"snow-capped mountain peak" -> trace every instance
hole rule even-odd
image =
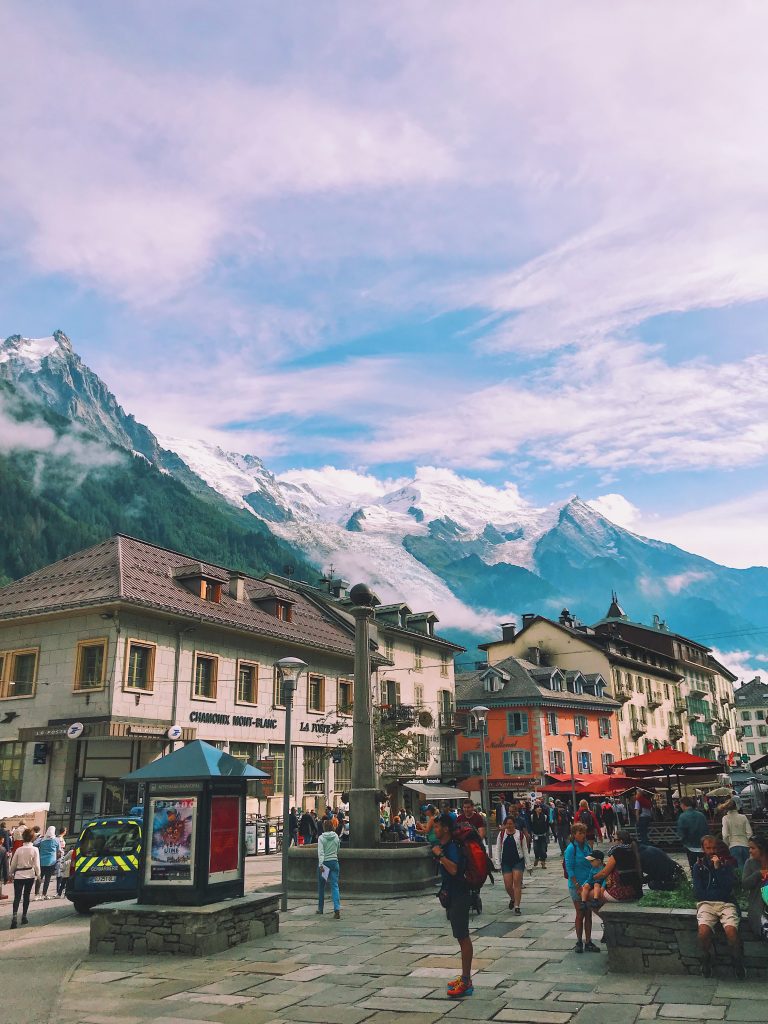
[[[29,338],[18,335],[12,335],[0,344],[0,363],[16,361],[23,364],[29,372],[37,372],[45,359],[60,351],[66,354],[72,354],[71,342],[62,331],[56,331],[53,335],[41,338]]]

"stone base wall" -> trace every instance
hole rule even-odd
[[[379,847],[370,849],[341,848],[339,853],[340,873],[339,885],[342,900],[347,896],[366,896],[380,898],[397,898],[407,894],[434,891],[435,870],[433,857],[426,844],[383,844]],[[318,884],[317,875],[318,869],[317,846],[291,847],[288,858],[288,893],[316,897]],[[330,887],[326,888],[326,899],[330,899]]]
[[[616,973],[645,974],[701,974],[701,961],[697,938],[696,910],[690,909],[644,908],[631,904],[608,904],[602,910],[604,943],[607,948],[608,971]],[[768,943],[756,941],[746,922],[742,920],[740,929],[748,978],[768,978]],[[729,949],[722,931],[719,927],[715,933],[716,974],[720,977],[732,977],[732,967]]]
[[[207,956],[279,931],[278,894],[250,894],[245,896],[199,907],[151,906],[128,902],[102,904],[92,910],[89,950],[91,954],[123,954],[128,955],[165,954],[189,956]]]

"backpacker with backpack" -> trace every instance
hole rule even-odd
[[[477,830],[467,823],[457,823],[452,830],[452,838],[464,854],[464,870],[462,876],[471,890],[479,890],[486,880],[490,879],[491,884],[495,884],[493,863],[487,853],[485,845]]]

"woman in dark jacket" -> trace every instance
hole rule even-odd
[[[618,833],[619,842],[609,850],[604,867],[593,879],[603,883],[606,901],[628,901],[638,899],[642,896],[642,871],[639,851],[636,843],[632,841],[628,832],[622,829]]]
[[[546,870],[547,850],[549,835],[549,821],[548,816],[541,805],[537,804],[533,810],[531,818],[531,831],[533,839],[534,855],[535,858],[534,867],[541,862],[541,868]]]
[[[757,939],[762,938],[762,920],[764,915],[768,918],[768,908],[764,904],[761,891],[763,886],[768,885],[768,838],[764,837],[752,836],[749,841],[749,858],[744,867],[742,877],[742,886],[749,896],[748,911],[749,927]]]

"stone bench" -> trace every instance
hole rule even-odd
[[[602,908],[600,914],[603,924],[603,941],[607,951],[608,972],[651,975],[664,974],[701,974],[701,961],[697,938],[696,910],[692,909],[647,908],[631,903],[609,903]],[[768,979],[768,944],[756,940],[743,916],[740,928],[748,977]],[[720,978],[732,977],[730,952],[720,927],[715,931],[715,973]]]
[[[90,954],[111,954],[142,955],[159,953],[189,956],[205,956],[224,951],[238,944],[279,932],[278,906],[280,894],[254,893],[199,907],[145,905],[129,902],[107,903],[93,907],[90,930]]]

